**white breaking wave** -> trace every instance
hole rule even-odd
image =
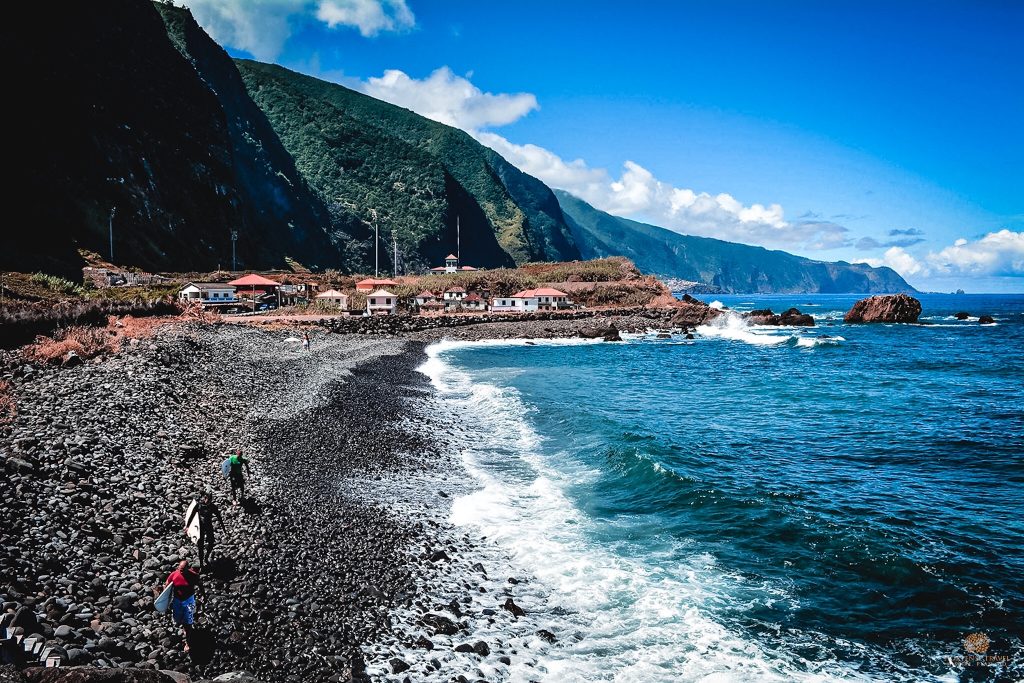
[[[847,341],[842,336],[832,336],[830,337],[801,337],[797,339],[796,344],[798,347],[811,348],[823,345],[837,345],[841,342]]]
[[[427,347],[428,360],[421,366],[456,420],[474,427],[461,454],[465,466],[480,488],[453,501],[451,522],[496,544],[510,556],[514,571],[524,571],[535,577],[522,600],[529,617],[555,633],[559,642],[549,646],[536,639],[519,641],[520,652],[534,657],[532,666],[482,669],[490,680],[563,682],[612,681],[626,683],[758,681],[859,681],[871,679],[835,662],[813,663],[784,652],[771,652],[714,619],[715,605],[729,605],[750,599],[749,589],[742,599],[737,595],[741,581],[717,565],[714,557],[681,540],[644,561],[589,540],[594,523],[566,494],[569,487],[597,479],[600,473],[587,465],[560,457],[558,469],[551,465],[552,454],[530,422],[531,411],[515,390],[477,381],[446,362],[442,355],[454,348],[494,343],[443,342]],[[755,599],[770,601],[780,596],[766,592]]]
[[[721,301],[715,300],[710,303],[708,307],[713,308],[719,310],[724,310],[724,305]]]
[[[794,336],[790,334],[780,334],[775,330],[779,328],[751,328],[741,316],[727,311],[725,315],[719,316],[709,323],[696,327],[696,332],[705,337],[717,338],[743,342],[754,345],[769,346],[785,343]]]

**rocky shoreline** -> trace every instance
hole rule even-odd
[[[462,658],[505,657],[498,646],[458,643],[466,612],[431,602],[432,586],[450,596],[455,575],[474,571],[466,541],[440,531],[447,501],[421,481],[440,479],[451,461],[423,426],[430,418],[418,404],[430,389],[415,367],[424,359],[422,342],[316,333],[311,353],[285,340],[285,334],[239,326],[176,325],[109,358],[68,368],[34,368],[13,361],[6,368],[18,402],[17,418],[2,429],[2,464],[10,483],[0,509],[3,530],[0,589],[6,624],[40,640],[68,666],[176,670],[196,680],[243,669],[266,681],[343,681],[364,679],[367,673],[398,674],[407,666],[399,655],[437,637]],[[199,608],[210,651],[184,654],[179,630],[152,609],[153,594],[180,557],[195,560],[195,549],[182,534],[182,515],[189,500],[211,488],[227,522],[207,573],[207,599]],[[239,445],[252,457],[251,503],[232,509],[218,465],[225,451]],[[5,646],[5,657],[20,668],[33,663],[18,648]],[[397,632],[392,616],[399,610],[411,621]],[[400,513],[388,495],[402,495]]]

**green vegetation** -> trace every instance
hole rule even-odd
[[[245,60],[235,60],[251,97],[262,109],[309,184],[319,192],[334,217],[348,223],[359,222],[366,227],[360,237],[335,233],[347,251],[357,251],[362,264],[372,263],[373,208],[383,237],[395,230],[409,271],[437,265],[455,246],[456,218],[461,222],[463,261],[478,266],[501,266],[519,262],[575,258],[579,255],[554,196],[545,185],[511,167],[505,160],[461,131],[337,85],[304,76],[276,66]],[[382,262],[391,265],[391,250],[382,248]]]
[[[37,272],[30,277],[31,281],[36,284],[42,285],[55,293],[73,296],[82,296],[85,292],[83,286],[64,278],[46,273]]]

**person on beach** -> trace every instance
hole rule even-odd
[[[218,520],[222,533],[225,528],[219,508],[213,503],[212,494],[208,490],[200,497],[199,504],[193,512],[193,516],[186,521],[186,530],[192,522],[195,516],[198,515],[199,523],[199,537],[197,542],[200,568],[205,567],[212,556],[215,541],[214,530],[214,520]]]
[[[237,449],[234,453],[229,456],[230,465],[229,474],[229,478],[231,485],[232,505],[237,506],[240,500],[245,501],[245,479],[243,475],[243,467],[244,465],[246,475],[250,475],[249,464],[248,459],[243,456],[241,449]]]
[[[196,616],[196,588],[202,589],[202,579],[199,570],[191,568],[186,560],[182,560],[174,571],[167,578],[164,585],[173,584],[173,593],[171,602],[172,620],[182,627],[185,641],[184,650],[188,653],[190,646],[190,638],[192,634]]]
[[[302,342],[303,348],[306,352],[310,350],[310,337],[308,332],[304,332]]]

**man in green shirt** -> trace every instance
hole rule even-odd
[[[243,467],[244,465],[246,475],[250,475],[249,460],[243,456],[241,449],[237,449],[234,453],[229,456],[230,465],[229,476],[233,506],[237,506],[239,501],[245,501],[245,479],[243,475]],[[239,494],[237,500],[235,494]]]

